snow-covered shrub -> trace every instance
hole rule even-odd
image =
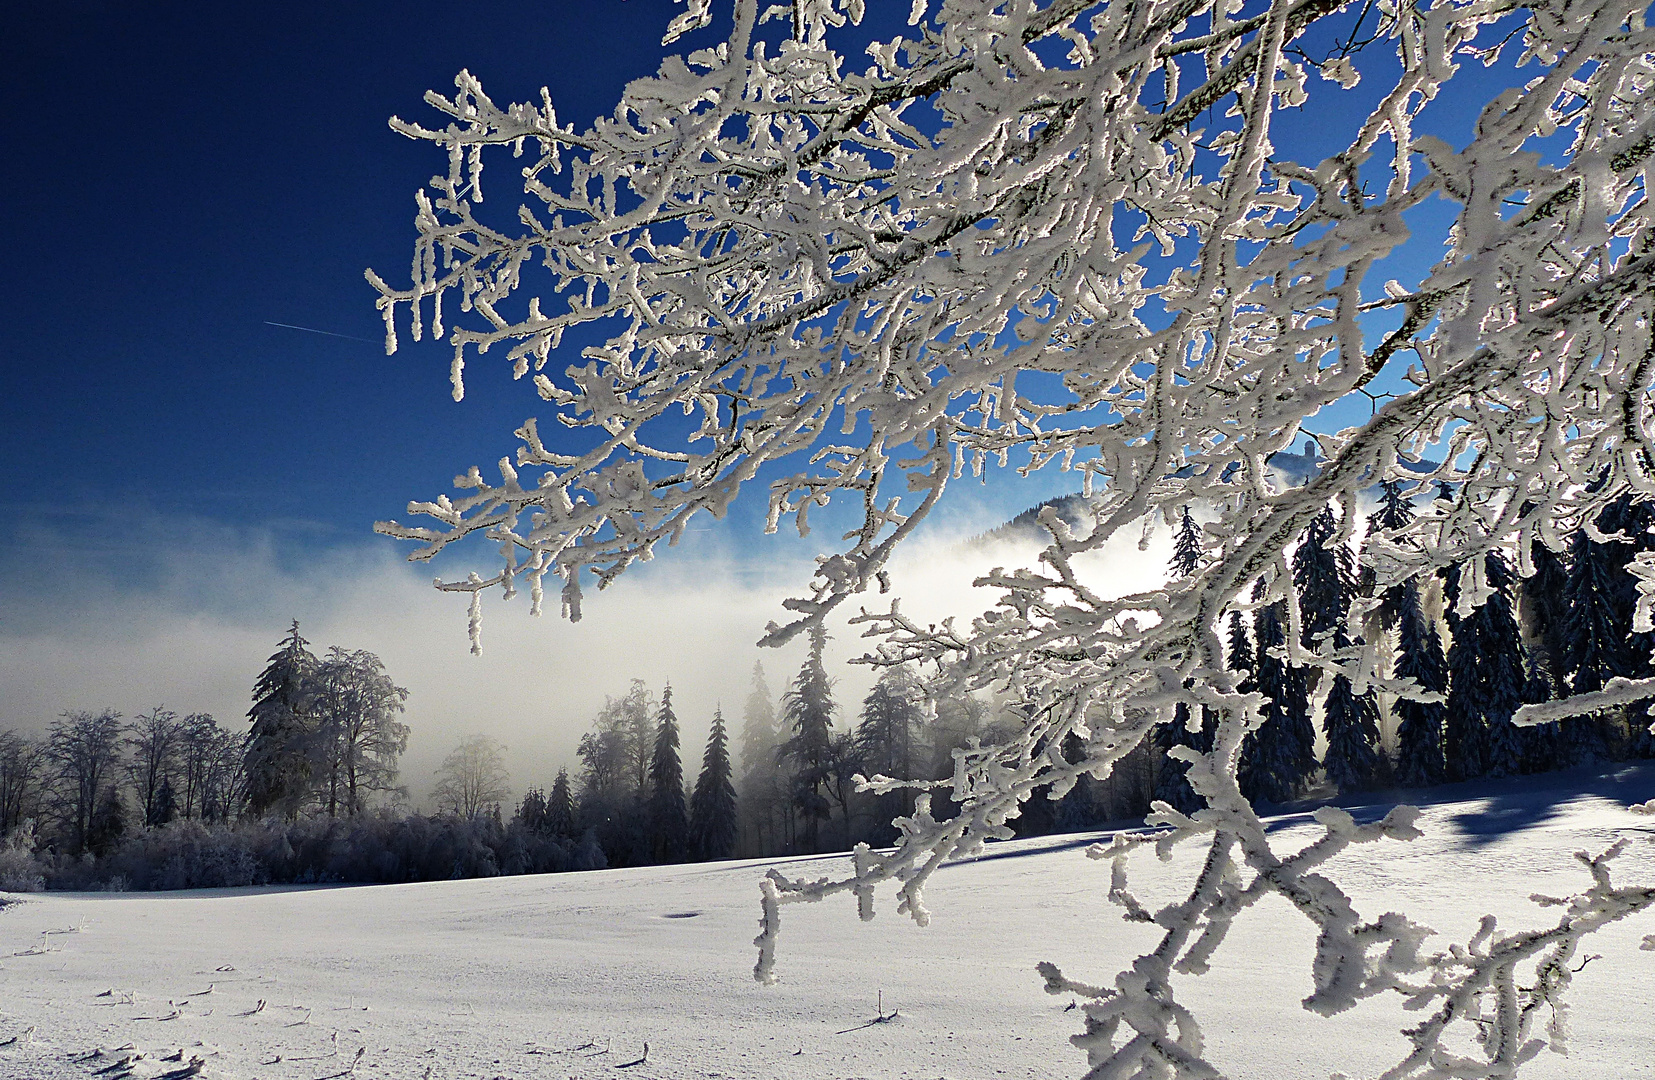
[[[36,857],[34,852],[35,832],[33,820],[27,820],[0,841],[0,892],[36,892],[44,890],[46,868]]]
[[[164,890],[235,887],[267,883],[269,876],[253,848],[253,831],[186,819],[129,836],[121,846],[102,861],[101,873],[108,877],[119,876],[128,882],[128,888],[140,890]]]

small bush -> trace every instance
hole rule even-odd
[[[467,819],[452,815],[399,817],[384,812],[351,819],[314,818],[291,823],[246,820],[232,826],[183,820],[132,834],[104,857],[61,858],[44,867],[37,862],[35,879],[54,889],[89,890],[114,888],[148,890],[233,887],[264,884],[353,883],[397,883],[604,868],[607,864],[597,837],[590,831],[578,841],[539,832],[515,821],[506,825],[493,815]]]
[[[46,869],[34,854],[35,837],[33,820],[27,820],[0,843],[0,892],[37,892],[45,889]]]

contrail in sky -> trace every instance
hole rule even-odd
[[[328,331],[268,320],[264,320],[265,325],[287,328],[333,337],[365,342],[371,344],[380,344],[372,340]]]

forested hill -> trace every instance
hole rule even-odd
[[[1003,524],[973,537],[969,542],[972,546],[995,542],[1024,540],[1044,543],[1046,536],[1039,524],[1039,515],[1046,507],[1052,507],[1060,519],[1074,531],[1090,529],[1088,508],[1091,500],[1079,491],[1049,499],[1030,507]],[[1293,487],[1304,483],[1320,466],[1325,459],[1313,439],[1306,439],[1302,452],[1285,451],[1272,455],[1269,460],[1272,479],[1282,487]],[[1424,473],[1434,470],[1438,463],[1427,461],[1414,465],[1402,459],[1399,463],[1403,468]],[[1376,484],[1364,502],[1369,504],[1377,502],[1380,488]]]

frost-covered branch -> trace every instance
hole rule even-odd
[[[1085,1042],[1096,1076],[1214,1076],[1170,978],[1202,971],[1233,920],[1263,894],[1281,894],[1319,928],[1310,1009],[1335,1013],[1379,992],[1409,992],[1460,1017],[1488,993],[1510,997],[1508,971],[1645,902],[1602,881],[1542,944],[1481,937],[1450,962],[1417,954],[1425,931],[1398,914],[1364,920],[1320,865],[1334,849],[1412,830],[1401,816],[1370,827],[1324,814],[1322,841],[1282,855],[1236,784],[1236,761],[1262,705],[1225,667],[1218,630],[1230,613],[1283,604],[1286,660],[1378,682],[1367,651],[1305,642],[1288,557],[1309,524],[1332,503],[1349,538],[1362,494],[1380,482],[1453,494],[1366,543],[1376,592],[1461,563],[1460,615],[1489,594],[1478,553],[1503,549],[1527,574],[1536,543],[1554,549],[1618,498],[1655,496],[1650,400],[1655,371],[1655,242],[1648,193],[1655,143],[1655,33],[1629,0],[1387,0],[1368,6],[1328,0],[917,0],[909,33],[867,45],[862,63],[836,51],[863,16],[861,0],[731,1],[731,34],[631,84],[613,115],[579,131],[541,101],[500,108],[463,72],[439,130],[397,120],[395,130],[445,148],[449,166],[419,198],[411,282],[400,288],[372,274],[393,350],[402,323],[449,339],[456,396],[468,362],[496,349],[536,388],[547,416],[526,420],[496,482],[471,468],[450,494],[409,506],[427,525],[381,524],[424,559],[477,532],[500,546],[503,568],[438,586],[470,595],[475,644],[482,591],[528,580],[537,610],[548,573],[578,618],[585,575],[604,586],[705,512],[721,517],[749,483],[767,485],[771,529],[848,493],[863,518],[765,640],[777,644],[881,580],[887,559],[960,477],[1003,465],[1074,470],[1091,501],[1087,528],[1042,517],[1051,538],[1038,567],[983,576],[999,600],[967,625],[919,625],[895,605],[853,617],[877,640],[876,663],[929,662],[955,687],[994,690],[1023,721],[1007,742],[959,751],[949,789],[960,813],[939,821],[922,792],[892,854],[859,850],[847,878],[766,881],[758,976],[772,978],[783,906],[848,892],[870,918],[878,885],[896,883],[899,911],[925,922],[924,885],[939,865],[1011,834],[1007,823],[1039,788],[1061,796],[1085,773],[1101,778],[1181,705],[1217,718],[1213,749],[1189,762],[1188,782],[1209,806],[1189,819],[1162,810],[1157,844],[1205,843],[1205,866],[1183,902],[1149,913],[1119,880],[1112,899],[1165,930],[1161,947],[1090,1000]],[[1076,560],[1195,502],[1209,509],[1202,564],[1180,580],[1120,597],[1094,590]],[[1398,1076],[1496,1076],[1526,1053],[1520,1013],[1496,1011],[1483,1065],[1448,1064],[1429,1024]],[[1389,396],[1362,425],[1317,434],[1327,461],[1300,487],[1273,485],[1267,462],[1354,394]],[[1454,208],[1441,259],[1409,280],[1388,280],[1422,243],[1408,223],[1428,200]],[[482,160],[508,146],[527,161],[515,216],[482,205]],[[1318,108],[1319,156],[1301,160],[1280,130],[1283,109]],[[1459,74],[1474,63],[1497,69],[1507,86],[1490,100],[1468,95]],[[1479,117],[1463,146],[1443,139],[1433,108]],[[694,0],[668,37],[704,30],[712,0]],[[1336,96],[1361,81],[1376,105],[1347,117]],[[1655,564],[1633,564],[1648,589],[1640,626],[1655,612]],[[589,343],[575,361],[556,351],[568,332]]]

